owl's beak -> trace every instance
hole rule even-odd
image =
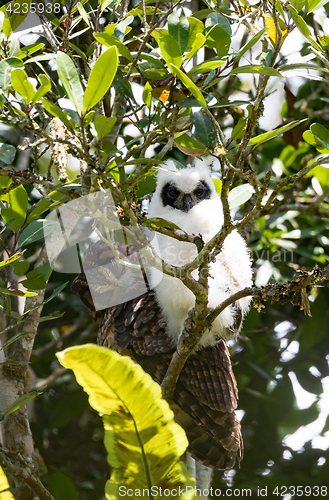
[[[183,197],[179,208],[184,212],[188,212],[194,205],[192,198],[189,194],[185,194]]]

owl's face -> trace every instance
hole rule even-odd
[[[204,200],[210,199],[212,192],[206,180],[199,180],[196,184],[192,191],[187,192],[177,185],[178,183],[174,181],[168,182],[164,185],[161,191],[160,196],[162,203],[163,207],[169,206],[177,210],[187,213],[192,208],[196,205]]]
[[[221,201],[216,191],[211,175],[209,167],[200,160],[194,167],[177,170],[170,161],[165,163],[165,169],[160,169],[157,178],[157,187],[150,203],[148,217],[151,218],[158,217],[174,223],[181,229],[189,234],[201,235],[206,242],[212,237],[221,229],[223,222],[223,213]]]

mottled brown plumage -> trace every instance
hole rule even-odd
[[[230,469],[243,458],[243,444],[240,429],[240,424],[234,412],[237,406],[238,392],[225,339],[221,339],[215,346],[207,347],[198,350],[189,357],[180,375],[174,395],[172,407],[175,413],[175,419],[185,429],[189,442],[189,450],[193,456],[202,461],[205,465],[218,469]],[[129,353],[160,385],[164,377],[175,349],[170,338],[166,334],[166,325],[153,290],[129,301],[102,311],[95,311],[87,282],[84,273],[81,273],[72,284],[72,290],[80,296],[93,318],[100,323],[98,339],[99,344],[121,352]],[[120,276],[118,269],[119,264],[114,261],[114,254],[110,247],[101,242],[96,242],[90,249],[86,258],[88,268],[95,268],[95,280],[106,281],[102,268],[97,267],[112,261],[115,274]],[[117,248],[122,254],[133,253],[135,249],[118,243]],[[134,270],[131,270],[131,286],[138,286],[134,277]],[[115,293],[113,286],[109,283],[107,293]],[[101,287],[104,294],[104,283]],[[125,279],[129,279],[129,275],[125,275]],[[136,256],[140,263],[140,257]]]

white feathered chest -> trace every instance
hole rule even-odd
[[[174,223],[189,234],[201,235],[205,244],[218,233],[223,223],[223,213],[221,201],[216,192],[207,167],[200,162],[196,168],[180,170],[177,176],[177,171],[159,172],[157,188],[150,204],[148,217],[161,217]],[[252,284],[252,276],[250,258],[244,239],[235,231],[226,237],[221,253],[217,257],[215,262],[210,264],[209,291],[209,298],[208,307],[213,308],[217,306],[230,295]],[[159,271],[151,269],[151,285],[158,283],[154,287],[157,301],[163,313],[167,324],[168,334],[176,343],[182,331],[188,312],[195,304],[194,294],[178,279],[164,274],[159,284]],[[197,255],[197,250],[194,244],[179,241],[170,237],[158,234],[157,239],[160,250],[160,257],[166,262],[175,266],[180,267],[192,261]],[[240,325],[236,329],[236,307],[228,307],[217,317],[210,331],[206,331],[199,343],[199,347],[203,347],[217,343],[219,338],[223,337],[227,339],[235,338],[239,334]],[[249,308],[250,298],[246,297],[238,302],[240,317],[245,315]],[[200,187],[206,186],[210,189],[204,194],[207,198],[198,200]],[[194,278],[198,279],[198,269],[191,274]],[[171,194],[176,196],[176,200],[171,200]],[[175,189],[182,194],[175,193]],[[188,204],[186,208],[186,199]]]

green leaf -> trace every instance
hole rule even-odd
[[[15,222],[11,224],[10,228],[11,227],[15,233],[21,228],[25,220],[26,216],[28,201],[28,195],[22,184],[6,194],[1,196],[1,199],[8,202],[8,208],[1,211],[3,219],[7,222],[14,218]]]
[[[168,73],[165,67],[161,61],[152,56],[152,57],[148,54],[143,54],[139,57],[142,59],[147,59],[138,63],[138,67],[142,74],[148,78],[152,80],[160,80],[166,77]]]
[[[17,252],[11,257],[4,261],[1,261],[0,264],[0,270],[3,267],[11,264],[17,260],[22,256],[24,252]]]
[[[206,39],[202,33],[198,33],[195,38],[191,49],[192,50],[187,53],[186,54],[186,60],[190,60],[197,52],[201,47],[203,47],[206,41]]]
[[[217,12],[212,12],[207,16],[205,24],[206,28],[215,26],[219,24],[231,37],[232,33],[231,26],[228,20]]]
[[[253,145],[253,146],[261,144],[276,137],[306,121],[306,119],[302,120],[296,120],[289,123],[272,131],[261,134],[253,138],[249,141],[248,145]]]
[[[52,203],[51,201],[45,198],[43,199],[41,199],[36,205],[32,211],[29,215],[27,219],[27,223],[29,224],[34,219],[43,213],[49,208]]]
[[[24,336],[29,335],[30,335],[30,332],[21,332],[14,335],[6,342],[6,343],[2,345],[2,349],[6,347],[7,347],[15,342]],[[1,496],[0,499],[1,500]]]
[[[204,24],[199,20],[193,17],[188,17],[187,19],[189,23],[189,35],[188,42],[186,48],[186,52],[190,52],[195,45],[197,35],[203,33],[204,31]],[[204,39],[205,41],[205,37],[203,37]]]
[[[298,15],[296,8],[291,5],[289,5],[289,10],[293,19],[294,22],[297,28],[305,37],[311,44],[312,46],[321,52],[323,52],[323,51],[320,45],[313,39],[312,34],[308,26],[302,17]]]
[[[130,15],[129,15],[122,21],[115,26],[114,30],[114,34],[116,38],[122,42],[123,42],[125,35],[128,34],[131,29],[132,28],[128,28],[128,25],[132,23],[134,19],[134,16]]]
[[[1,466],[0,469],[0,500],[15,500],[13,496],[9,490],[9,484],[5,474]]]
[[[94,124],[96,131],[98,135],[98,139],[100,140],[108,134],[111,130],[114,124],[116,123],[117,119],[116,117],[111,117],[99,116],[94,119]]]
[[[212,147],[216,140],[216,135],[212,123],[207,115],[202,109],[198,111],[191,111],[191,117],[192,133],[196,140],[208,147]]]
[[[34,53],[41,49],[46,45],[42,43],[35,43],[27,46],[22,46],[18,54],[17,53],[17,57],[21,58],[25,58],[26,56]]]
[[[160,48],[163,59],[165,60],[168,66],[173,65],[177,67],[180,67],[182,63],[182,56],[181,52],[180,47],[175,39],[164,30],[161,29],[153,31],[152,35],[156,40]]]
[[[152,99],[152,87],[149,82],[146,82],[146,83],[143,90],[143,96],[142,94],[143,101],[149,109],[151,107]]]
[[[81,2],[78,2],[76,5],[79,12],[79,13],[84,21],[85,21],[86,25],[93,29],[95,29],[94,28],[93,24],[92,24],[88,14],[84,8]]]
[[[231,42],[231,37],[226,30],[221,27],[221,25],[217,24],[208,31],[205,45],[210,48],[215,50],[219,56],[228,54],[230,48]]]
[[[329,73],[329,69],[318,66],[313,64],[303,63],[296,63],[294,64],[290,64],[284,65],[279,68],[280,72],[293,70],[294,69],[312,69],[317,71],[321,71]]]
[[[214,178],[212,178],[212,180],[214,183],[216,191],[219,196],[221,195],[222,187],[222,181],[218,179]]]
[[[168,18],[168,27],[169,33],[179,44],[182,55],[186,49],[188,43],[190,27],[189,22],[186,17],[182,8],[180,17],[178,17],[176,10],[170,14]]]
[[[81,114],[83,103],[83,94],[77,70],[73,62],[67,54],[63,52],[59,51],[56,58],[57,72],[70,101],[74,104],[78,113]]]
[[[41,99],[42,103],[47,111],[53,116],[54,116],[60,119],[66,127],[70,129],[74,128],[73,122],[72,121],[68,116],[60,107],[53,103],[45,99]]]
[[[235,208],[241,205],[250,199],[254,192],[254,191],[253,187],[249,184],[244,184],[233,189],[229,192],[228,199],[229,204],[230,208],[231,209]]]
[[[105,445],[108,452],[108,460],[112,469],[111,479],[106,483],[106,495],[109,500],[118,499],[120,485],[127,485],[134,490],[158,486],[169,490],[193,483],[183,464],[178,463],[188,444],[184,431],[174,422],[172,413],[167,402],[161,399],[161,388],[137,365],[129,358],[121,356],[112,350],[89,344],[82,346],[70,348],[56,355],[64,367],[73,369],[78,382],[89,395],[89,402],[94,409],[103,415],[105,434]],[[192,487],[191,493],[187,498],[193,499],[194,492]],[[184,498],[181,494],[175,498]]]
[[[191,137],[186,133],[183,134],[176,137],[175,137],[174,141],[177,148],[185,154],[187,155],[198,156],[204,154],[206,150],[206,147],[200,142]]]
[[[119,53],[124,57],[130,61],[134,61],[133,60],[132,56],[128,48],[113,35],[111,35],[107,33],[94,33],[93,35],[95,39],[101,43],[101,44],[111,48],[113,48],[113,46],[116,46]]]
[[[14,269],[14,274],[17,276],[21,276],[25,275],[30,266],[30,263],[26,261],[22,260],[23,261],[15,261],[12,265]]]
[[[203,62],[193,67],[187,74],[190,78],[191,77],[195,75],[205,73],[210,71],[211,70],[216,69],[220,67],[225,64],[225,61],[217,58],[214,58],[214,59]]]
[[[22,247],[33,242],[37,241],[51,233],[57,223],[53,221],[46,219],[39,219],[31,222],[23,231],[20,236],[18,240],[18,246]]]
[[[36,293],[27,291],[19,290],[12,290],[5,288],[1,287],[0,289],[0,293],[2,293],[5,295],[15,296],[22,297],[26,297],[39,295]]]
[[[303,137],[305,141],[313,146],[320,152],[325,154],[329,153],[329,131],[325,127],[320,124],[315,123],[310,126],[310,130],[304,132]]]
[[[276,76],[281,77],[283,76],[280,72],[275,69],[271,67],[262,66],[258,65],[247,65],[245,66],[241,66],[234,69],[227,75],[225,76],[230,76],[235,74],[248,73],[255,73],[263,75],[272,76]]]
[[[43,393],[43,390],[37,390],[27,393],[20,397],[6,409],[3,415],[3,419],[5,418],[27,404],[28,402],[32,400],[39,395]]]
[[[15,157],[16,153],[16,148],[10,144],[0,143],[0,161],[4,162],[6,164],[11,164],[13,161]]]
[[[267,31],[266,28],[264,28],[261,30],[246,43],[239,51],[234,54],[235,60],[238,60],[261,39],[264,34]]]
[[[4,91],[10,83],[10,76],[11,72],[14,68],[21,67],[23,66],[23,62],[18,58],[14,57],[12,58],[4,59],[0,61],[0,86]]]
[[[56,319],[58,319],[64,316],[65,314],[65,312],[55,311],[55,312],[50,314],[46,316],[42,316],[42,317],[38,319],[39,323]]]
[[[38,74],[38,78],[40,82],[40,86],[37,90],[31,102],[32,106],[33,105],[43,97],[51,88],[51,84],[50,80],[47,75],[43,74]]]
[[[14,69],[11,73],[11,82],[14,89],[16,91],[23,97],[26,104],[30,104],[35,94],[34,88],[27,78],[27,75],[24,70],[20,69]]]
[[[38,290],[44,289],[47,285],[48,280],[52,272],[52,269],[49,263],[47,263],[38,267],[26,274],[26,279],[21,282],[24,287],[29,289]]]
[[[5,18],[3,23],[2,30],[7,38],[13,33],[20,24],[22,24],[26,17],[29,12],[31,0],[13,0],[11,3],[11,9],[12,15]],[[11,11],[5,10],[9,7],[7,3],[5,6],[0,9],[1,11],[6,13]]]
[[[155,190],[156,186],[156,180],[155,171],[151,169],[148,173],[138,180],[136,184],[134,186],[134,190],[137,198],[140,198],[146,195],[151,193]]]
[[[155,218],[150,218],[146,220],[143,222],[143,226],[150,227],[161,227],[169,229],[175,229],[179,230],[181,228],[172,222],[168,221],[165,219],[158,217],[153,217]]]
[[[77,488],[72,479],[68,476],[57,470],[51,474],[49,482],[49,490],[55,499],[78,500],[77,492]],[[67,407],[71,403],[67,400]]]
[[[201,92],[189,77],[182,71],[177,67],[175,65],[169,64],[169,68],[173,75],[179,78],[181,81],[186,87],[194,96],[205,110],[207,110],[207,105],[202,93]]]
[[[87,111],[98,103],[104,96],[110,87],[116,73],[118,65],[118,54],[117,49],[115,46],[108,49],[104,52],[101,55],[97,60],[92,70],[88,80],[87,89],[86,87],[83,103],[83,112]]]
[[[124,96],[127,97],[127,96],[133,99],[134,98],[130,81],[123,75],[122,71],[118,68],[112,83],[112,85],[119,94]]]
[[[57,56],[56,57],[56,53],[48,53],[44,54],[41,54],[25,61],[25,64],[36,62],[43,61],[55,60]]]
[[[244,128],[246,124],[246,118],[240,118],[238,122],[235,126],[232,131],[231,137],[231,141],[240,139],[243,136],[244,132]]]
[[[18,39],[14,37],[11,38],[9,53],[9,57],[16,57],[20,50],[20,43]]]

